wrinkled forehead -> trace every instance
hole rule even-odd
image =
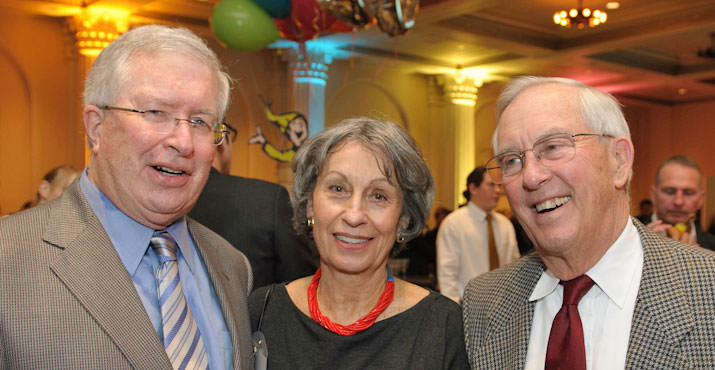
[[[670,187],[682,189],[692,188],[693,189],[701,189],[701,177],[697,170],[691,167],[682,165],[678,163],[669,163],[661,169],[656,180],[656,185],[660,187]]]
[[[158,51],[150,53],[145,52],[133,54],[128,61],[115,101],[121,98],[138,99],[149,101],[159,101],[168,105],[176,104],[178,100],[184,100],[193,104],[202,105],[201,109],[208,109],[213,113],[218,109],[220,92],[218,79],[213,70],[201,58],[181,52]],[[204,98],[210,99],[210,106],[204,106],[206,102]]]
[[[356,160],[365,161],[373,161],[377,166],[380,171],[388,180],[392,185],[395,181],[394,169],[392,164],[384,150],[377,145],[371,144],[355,138],[347,138],[342,140],[330,148],[328,151],[324,161],[324,165],[321,171],[321,174],[325,172],[326,168],[334,155],[344,149],[345,146],[349,144],[356,145],[366,150],[369,154],[370,158],[356,158]]]
[[[530,87],[521,92],[505,109],[499,119],[496,138],[496,149],[498,153],[513,150],[522,150],[530,147],[537,141],[550,135],[562,133],[589,133],[587,127],[582,118],[578,91],[575,87],[561,84],[544,84]]]

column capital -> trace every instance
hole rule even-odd
[[[447,97],[452,104],[460,105],[473,106],[476,104],[478,87],[481,87],[483,79],[483,75],[458,69],[453,73],[443,74],[444,88]]]
[[[332,61],[332,54],[324,49],[315,45],[306,44],[302,45],[294,43],[285,45],[289,47],[283,48],[282,59],[288,62],[295,82],[300,83],[316,83],[325,85],[328,78],[328,66]]]
[[[73,17],[67,19],[67,23],[75,38],[78,52],[82,55],[95,59],[103,49],[122,34],[128,30],[129,26],[130,13],[127,11],[94,6],[92,7],[84,7]]]

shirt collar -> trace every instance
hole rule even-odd
[[[139,223],[125,214],[114,205],[88,178],[88,168],[84,169],[80,178],[80,187],[87,201],[102,225],[125,267],[130,275],[134,276],[141,261],[149,246],[149,242],[154,232],[153,229]],[[188,264],[189,268],[193,270],[194,252],[185,217],[182,217],[166,229],[177,242],[180,252]]]
[[[485,220],[486,218],[487,212],[486,212],[482,209],[470,201],[468,201],[466,206],[469,211],[477,215],[477,218],[481,220]]]
[[[595,283],[619,308],[623,308],[626,302],[629,285],[622,282],[632,280],[636,271],[631,267],[637,265],[642,255],[642,249],[638,232],[630,219],[621,234],[596,264],[586,273]],[[554,292],[560,281],[549,269],[543,272],[532,293],[529,300],[534,301],[541,299]]]

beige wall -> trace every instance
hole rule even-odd
[[[72,40],[61,19],[7,12],[0,16],[0,80],[3,84],[0,100],[0,214],[16,211],[23,202],[32,198],[43,174],[52,167],[67,163],[79,168],[84,167],[84,141],[80,114],[82,81],[86,63],[72,50]],[[447,125],[447,106],[436,78],[397,69],[391,61],[357,62],[351,67],[349,61],[335,60],[329,67],[329,78],[326,87],[326,127],[345,117],[363,115],[396,121],[409,129],[421,148],[437,182],[436,205],[450,206],[456,195],[461,203],[461,194],[453,195],[453,165],[450,152],[454,138]],[[232,174],[278,182],[280,171],[286,171],[288,166],[279,164],[265,155],[259,146],[247,144],[248,138],[255,133],[255,126],[260,125],[269,142],[287,146],[284,136],[264,118],[262,96],[272,100],[274,112],[290,111],[292,107],[291,85],[287,65],[278,51],[271,50],[249,53],[222,49],[206,29],[195,29],[208,39],[235,80],[232,102],[227,118],[238,130],[239,136],[233,148]],[[672,154],[687,154],[699,162],[707,176],[715,176],[715,160],[711,146],[714,127],[711,117],[715,116],[715,102],[667,106],[624,101],[636,148],[636,166],[632,189],[634,203],[646,196],[658,162]],[[492,83],[480,87],[475,112],[475,163],[482,164],[491,156],[491,140],[495,100],[504,84]],[[507,208],[505,201],[499,208]]]
[[[711,101],[670,106],[647,104],[641,102],[624,99],[626,117],[629,123],[635,148],[635,157],[634,176],[631,189],[632,207],[632,213],[637,214],[638,202],[645,198],[650,198],[649,190],[653,183],[658,165],[672,155],[686,155],[694,159],[698,163],[705,178],[715,176],[715,118],[715,101]],[[713,204],[715,196],[711,190],[706,194],[710,200],[705,204]],[[712,211],[703,210],[703,216],[708,212]]]
[[[3,214],[15,211],[26,201],[33,199],[42,176],[53,167],[63,164],[69,164],[82,169],[84,158],[84,141],[79,119],[80,95],[78,87],[84,65],[81,58],[68,48],[69,35],[60,20],[48,17],[30,16],[12,11],[3,11],[0,21],[0,80],[2,84],[0,91],[0,209]]]

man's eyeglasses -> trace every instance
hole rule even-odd
[[[593,134],[582,133],[578,134],[557,134],[545,137],[537,141],[531,149],[527,149],[520,151],[510,151],[502,153],[490,159],[486,165],[487,170],[491,178],[497,183],[502,184],[511,180],[523,170],[525,159],[525,153],[529,151],[533,152],[536,160],[546,167],[554,167],[565,163],[573,159],[575,152],[575,141],[577,137],[596,136],[613,138],[613,136],[605,134]]]
[[[102,109],[119,111],[140,114],[146,122],[151,124],[152,130],[157,133],[167,134],[173,131],[178,125],[180,121],[186,121],[194,134],[200,137],[204,137],[208,140],[210,136],[214,145],[220,145],[229,130],[227,124],[217,122],[216,117],[206,114],[200,114],[190,118],[178,118],[167,112],[160,110],[142,110],[112,106],[102,106]]]
[[[229,124],[226,121],[222,124],[224,125],[226,130],[225,132],[227,136],[231,143],[235,142],[237,138],[237,130]]]

